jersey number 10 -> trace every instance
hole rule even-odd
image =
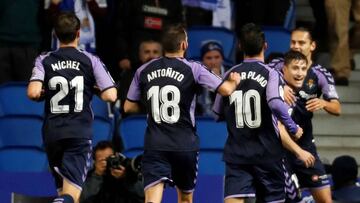
[[[230,106],[233,102],[235,105],[235,111],[236,127],[239,128],[244,128],[244,123],[247,127],[252,128],[258,128],[261,124],[261,98],[259,92],[253,89],[251,89],[243,93],[243,91],[241,90],[236,91],[231,94],[230,99]],[[253,112],[252,109],[252,105],[253,107]]]

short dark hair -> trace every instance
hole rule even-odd
[[[61,12],[57,17],[54,26],[55,33],[61,43],[65,43],[66,44],[70,43],[75,40],[78,30],[79,32],[80,26],[80,21],[77,17],[73,12]]]
[[[255,56],[261,53],[265,43],[265,37],[264,33],[259,26],[254,24],[255,23],[248,23],[243,26],[241,30],[240,37],[240,42],[241,48],[244,52],[244,54],[251,57],[251,56]]]
[[[104,150],[110,148],[113,150],[114,150],[113,144],[109,141],[105,140],[103,141],[99,141],[96,145],[93,150],[93,158],[95,161],[95,156],[97,151]]]
[[[294,28],[291,32],[292,33],[296,31],[304,32],[308,33],[309,37],[309,38],[311,42],[314,41],[312,34],[312,30],[310,28],[304,27],[298,27]]]
[[[298,51],[291,50],[287,52],[286,52],[284,56],[284,65],[288,65],[294,60],[303,60],[307,62],[305,63],[308,63],[307,59],[305,55]]]
[[[186,34],[185,27],[181,24],[177,24],[175,25],[171,25],[164,29],[163,33],[162,34],[162,40],[161,40],[163,48],[165,52],[174,53],[180,50],[180,46],[182,41],[186,40]]]

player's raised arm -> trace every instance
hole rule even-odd
[[[219,87],[218,89],[218,93],[219,93],[223,96],[230,96],[236,89],[240,82],[241,78],[240,79],[240,74],[236,72],[231,72],[229,75],[228,79],[223,82]]]

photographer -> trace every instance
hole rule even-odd
[[[94,167],[88,174],[80,197],[80,203],[139,203],[144,201],[143,183],[139,177],[140,175],[137,169],[131,166],[132,160],[128,159],[121,154],[115,154],[111,142],[107,141],[100,141],[95,147],[93,151]]]

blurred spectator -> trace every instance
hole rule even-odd
[[[91,28],[92,32],[87,32],[93,34],[93,38],[87,38],[91,39],[91,43],[86,45],[87,51],[95,52],[104,63],[107,67],[112,76],[115,81],[120,81],[120,75],[118,71],[117,64],[115,57],[115,49],[113,45],[115,40],[115,33],[112,31],[114,23],[115,9],[120,2],[116,0],[81,0],[75,5],[81,5],[82,5],[82,9],[77,9],[82,11],[83,15],[86,10],[86,14],[90,16],[91,21],[94,28]],[[57,45],[56,41],[54,41],[54,35],[51,40],[52,26],[53,28],[52,22],[61,10],[67,10],[74,11],[75,7],[74,0],[44,0],[48,3],[45,4],[47,20],[46,28],[47,28],[45,40],[48,45],[46,50],[56,49]],[[82,2],[81,4],[78,3]]]
[[[216,27],[225,27],[231,30],[232,24],[231,19],[232,13],[232,9],[230,0],[182,0],[185,9],[186,23],[188,27],[199,25],[203,25],[210,26],[212,25]]]
[[[114,46],[113,45],[115,41],[115,32],[113,32],[113,27],[115,23],[114,21],[115,15],[115,9],[120,2],[121,1],[115,0],[87,0],[88,7],[92,16],[94,20],[95,26],[95,37],[96,53],[102,60],[105,64],[109,70],[112,76],[115,81],[119,81],[120,77],[115,58],[116,55]]]
[[[160,43],[156,41],[152,40],[148,40],[140,43],[139,48],[138,56],[139,60],[138,63],[134,63],[132,64],[132,68],[128,70],[124,70],[121,75],[121,79],[119,87],[119,98],[121,102],[121,107],[123,107],[124,102],[126,98],[128,90],[130,86],[132,80],[135,73],[136,69],[145,63],[155,58],[157,58],[163,55],[162,47]],[[123,108],[121,108],[121,112],[124,116]]]
[[[80,48],[92,53],[95,53],[95,27],[93,18],[91,14],[86,0],[50,0],[50,3],[48,7],[50,15],[54,17],[61,11],[70,11],[74,12],[79,19],[81,23],[79,48]],[[55,36],[53,36],[52,49],[54,50],[59,47],[59,42],[57,41]]]
[[[334,71],[335,77],[335,83],[338,85],[348,85],[348,80],[350,76],[351,72],[351,59],[352,57],[350,52],[349,41],[352,44],[360,45],[360,0],[325,0],[325,6],[327,14],[328,20],[328,24],[329,46],[331,56],[331,60],[330,64]],[[353,31],[354,35],[349,39],[349,33],[350,15],[352,11],[355,23],[353,28],[354,32]]]
[[[213,12],[213,18],[212,25],[216,27],[224,27],[228,29],[231,29],[232,27],[232,11],[233,11],[230,0],[218,0],[216,9]]]
[[[95,147],[93,152],[94,166],[93,170],[88,173],[80,198],[80,203],[140,203],[144,202],[143,182],[137,178],[137,174],[131,174],[133,173],[132,169],[127,168],[123,165],[119,165],[118,168],[113,168],[114,166],[109,165],[109,157],[115,158],[114,154],[113,145],[108,141],[100,141]],[[112,164],[118,163],[117,159],[113,159]],[[124,164],[125,160],[120,163]]]
[[[167,25],[177,23],[183,23],[183,7],[181,1],[182,0],[126,0],[120,2],[116,11],[117,15],[116,18],[116,49],[118,65],[121,70],[136,68],[138,68],[130,63],[135,63],[139,60],[137,55],[140,42],[147,40],[160,40],[161,32]]]
[[[38,1],[20,0],[16,1],[12,0],[1,0],[0,3],[0,78],[0,84],[10,81],[26,81],[30,78],[34,60],[37,55],[38,55],[41,44],[41,33],[40,20],[42,20],[41,12],[44,6],[42,1]]]
[[[204,65],[209,68],[210,72],[211,71],[220,77],[224,74],[225,70],[225,68],[223,65],[224,56],[223,49],[222,45],[219,42],[215,41],[209,41],[202,45],[200,52],[201,52],[201,58]],[[197,105],[197,113],[198,115],[209,116],[213,116],[214,114],[212,110],[212,106],[214,102],[216,94],[216,93],[210,91],[205,88],[202,88],[201,91],[200,95],[198,96]]]
[[[333,162],[331,172],[334,186],[332,191],[333,199],[338,202],[347,203],[351,203],[360,202],[360,188],[357,181],[358,171],[358,166],[356,161],[354,157],[346,155],[336,157]]]

